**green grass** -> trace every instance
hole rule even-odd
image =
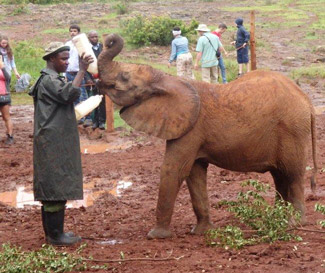
[[[325,79],[325,71],[323,65],[314,65],[307,67],[303,67],[292,70],[290,75],[293,79],[297,79],[302,77],[311,78],[320,78]]]
[[[12,92],[11,95],[12,101],[12,105],[29,105],[33,104],[33,100],[31,96],[29,96],[27,92],[25,93],[20,93]]]

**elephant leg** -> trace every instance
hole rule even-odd
[[[277,192],[277,198],[282,198],[286,201],[292,203],[295,209],[301,213],[301,223],[304,224],[306,223],[305,209],[304,190],[304,170],[297,171],[289,173],[286,172],[274,171],[271,172],[274,179],[275,184]]]
[[[173,212],[175,201],[181,185],[184,180],[189,174],[196,156],[195,144],[191,147],[192,149],[185,148],[181,145],[177,145],[178,141],[171,141],[167,143],[166,152],[163,165],[162,164],[161,170],[158,200],[156,211],[156,226],[148,233],[147,238],[150,239],[160,238],[161,239],[171,237],[172,233],[169,228]]]
[[[208,196],[207,191],[207,173],[208,163],[198,160],[194,163],[189,176],[186,180],[189,190],[191,198],[194,211],[197,218],[197,225],[192,229],[191,233],[200,235],[214,227],[210,221]]]
[[[288,200],[288,178],[278,170],[273,170],[272,172],[271,170],[272,177],[273,177],[276,189],[276,199],[279,199]]]

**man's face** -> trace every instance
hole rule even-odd
[[[69,31],[70,35],[71,39],[72,38],[79,34],[79,33],[78,29],[71,28]]]
[[[63,51],[59,53],[51,57],[50,56],[50,60],[53,64],[53,66],[56,72],[61,73],[65,72],[69,64],[68,60],[69,58],[69,51]]]
[[[88,38],[91,44],[93,45],[97,45],[98,43],[98,34],[94,33],[90,34],[89,34]]]
[[[223,34],[226,30],[225,28],[220,28],[219,31],[219,33]]]

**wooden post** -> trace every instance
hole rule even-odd
[[[106,127],[107,127],[106,131],[109,132],[113,132],[114,130],[114,105],[110,98],[106,95],[105,94],[105,98],[106,116]],[[105,39],[108,34],[103,34],[102,37],[103,44],[105,40]],[[104,51],[104,48],[103,49]]]
[[[105,96],[106,115],[106,118],[107,132],[113,132],[114,130],[114,107],[113,103],[110,98],[106,95]]]
[[[257,67],[256,62],[256,49],[255,32],[255,12],[253,9],[250,13],[250,43],[251,61],[251,70],[256,70]]]

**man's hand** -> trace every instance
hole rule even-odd
[[[168,68],[172,67],[171,66],[171,63],[168,63]]]
[[[195,70],[198,70],[198,64],[195,64],[194,67]]]
[[[87,71],[88,68],[90,63],[94,62],[94,60],[92,56],[90,55],[85,55],[85,53],[83,53],[79,59],[79,70],[83,71]]]
[[[233,45],[237,42],[235,41],[233,41],[232,40],[231,45]]]

